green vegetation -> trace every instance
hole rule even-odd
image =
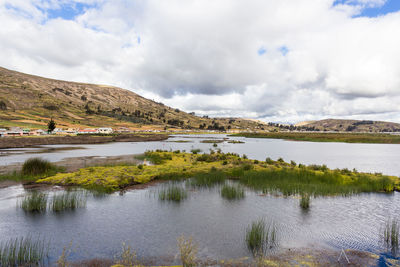
[[[236,200],[241,199],[245,197],[245,193],[243,187],[242,187],[238,185],[231,186],[233,185],[226,185],[226,184],[222,187],[221,192],[221,196],[226,199],[231,200]]]
[[[252,252],[254,256],[264,255],[267,251],[269,249],[277,245],[277,229],[273,223],[266,224],[265,220],[261,219],[254,222],[246,229],[246,234],[245,239],[248,249]]]
[[[192,237],[187,238],[183,235],[178,238],[178,247],[180,254],[180,258],[183,266],[185,267],[189,267],[198,266],[196,263],[198,250],[197,246],[194,242]]]
[[[51,119],[47,125],[48,129],[49,134],[50,133],[54,131],[56,127],[56,125],[55,121],[51,118]]]
[[[159,193],[159,200],[164,201],[170,201],[179,202],[187,198],[187,194],[185,190],[181,187],[174,185],[170,185],[165,188],[161,189],[158,193]]]
[[[397,221],[393,219],[393,220],[387,222],[384,229],[384,233],[383,235],[384,241],[387,247],[391,249],[393,254],[396,254],[399,246],[399,225],[398,221]]]
[[[304,210],[308,210],[310,206],[310,196],[307,194],[302,194],[301,196],[300,203],[300,207]]]
[[[39,239],[35,240],[30,237],[15,238],[0,244],[0,266],[40,266],[44,261],[48,255],[49,246],[44,241]]]
[[[86,206],[86,195],[82,192],[64,192],[61,194],[54,195],[50,203],[50,207],[53,212],[59,212],[67,210],[74,210],[78,208],[82,208]]]
[[[400,144],[400,136],[398,135],[383,134],[361,133],[316,133],[294,132],[266,132],[262,133],[245,133],[235,134],[232,136],[241,136],[249,138],[261,138],[284,139],[300,141],[321,142],[334,142],[357,143],[373,143],[396,144]]]
[[[33,191],[33,192],[24,197],[24,198],[20,204],[20,206],[25,212],[38,213],[45,212],[47,207],[47,198],[48,198],[47,194],[41,192],[35,191]]]
[[[208,154],[197,154],[183,153],[179,151],[171,152],[159,151],[148,151],[141,157],[155,163],[155,165],[145,166],[117,166],[84,168],[72,173],[59,173],[53,176],[37,180],[38,183],[62,185],[75,185],[91,190],[96,190],[109,193],[120,190],[131,185],[145,183],[155,179],[176,180],[191,178],[189,185],[209,187],[223,182],[227,178],[234,179],[251,188],[268,193],[280,192],[285,195],[307,194],[316,196],[341,194],[346,195],[364,192],[392,192],[398,189],[400,180],[396,177],[379,174],[361,173],[354,170],[340,169],[331,170],[325,166],[313,165],[307,166],[287,163],[282,160],[274,161],[268,158],[266,162],[247,159],[236,154],[215,152]]]
[[[46,160],[44,160],[40,158],[32,158],[25,161],[22,168],[22,174],[25,175],[35,176],[39,175],[43,175],[47,173],[51,172],[57,169],[53,164]]]
[[[226,174],[220,171],[211,171],[208,173],[200,173],[194,176],[189,182],[190,185],[196,187],[206,187],[210,188],[216,185],[224,183],[226,179]]]

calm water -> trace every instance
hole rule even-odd
[[[350,197],[322,197],[312,200],[310,211],[305,213],[299,208],[299,199],[268,196],[263,196],[248,190],[244,200],[230,202],[222,199],[218,188],[207,190],[190,190],[188,199],[179,204],[160,202],[157,196],[157,191],[166,184],[160,184],[146,189],[130,191],[123,195],[115,194],[102,198],[89,197],[87,207],[76,211],[59,214],[27,215],[16,204],[26,193],[22,186],[18,186],[0,189],[0,242],[16,237],[30,235],[43,237],[51,241],[51,260],[55,260],[61,253],[63,248],[72,242],[73,246],[70,258],[75,260],[91,258],[111,258],[120,251],[123,242],[132,246],[141,258],[155,258],[159,263],[172,262],[177,254],[176,239],[182,234],[193,237],[199,246],[201,256],[215,259],[236,258],[250,255],[244,242],[245,229],[254,220],[264,218],[277,224],[281,249],[292,248],[302,248],[353,249],[381,253],[386,250],[380,238],[385,222],[390,218],[400,219],[400,193],[386,194],[363,194]],[[299,163],[312,164],[325,164],[332,168],[356,168],[362,171],[379,172],[400,176],[400,166],[398,162],[400,155],[400,145],[386,145],[297,142],[268,139],[250,139],[227,137],[232,140],[242,140],[246,144],[233,144],[225,142],[217,145],[225,152],[234,152],[247,155],[254,159],[264,160],[267,156],[275,159],[282,157],[287,161],[294,160]],[[5,165],[16,162],[22,162],[29,157],[40,156],[55,162],[68,157],[95,156],[106,156],[135,154],[154,149],[190,150],[197,147],[205,151],[213,148],[212,144],[199,143],[201,140],[214,138],[221,139],[226,135],[208,135],[206,136],[175,136],[166,141],[142,143],[114,143],[98,145],[76,145],[86,149],[35,154],[50,148],[67,146],[46,146],[40,148],[1,150],[4,156],[0,157],[0,164]],[[186,143],[173,142],[180,140],[190,141]]]
[[[75,249],[70,258],[78,260],[86,258],[103,257],[110,258],[120,251],[123,242],[132,246],[142,258],[156,258],[162,263],[161,258],[173,259],[177,253],[176,240],[181,235],[193,236],[199,247],[200,256],[216,259],[235,258],[250,255],[244,243],[245,229],[252,221],[262,218],[277,223],[280,248],[303,248],[354,249],[379,253],[385,250],[381,237],[383,227],[388,218],[399,218],[400,210],[400,194],[366,194],[350,197],[320,198],[313,199],[309,212],[304,212],[299,208],[299,199],[267,196],[263,196],[247,190],[245,199],[237,201],[228,201],[220,197],[219,188],[189,191],[188,199],[178,204],[158,201],[157,190],[166,184],[161,184],[146,189],[131,191],[122,196],[114,194],[102,199],[89,198],[86,208],[60,214],[47,213],[42,215],[29,215],[17,208],[17,201],[26,191],[20,186],[0,190],[0,241],[18,236],[33,235],[44,237],[51,242],[51,259],[55,260],[60,255],[62,248],[72,242]]]
[[[43,146],[43,148],[32,148],[0,150],[0,165],[5,165],[18,162],[23,162],[28,158],[38,156],[45,158],[51,161],[59,161],[65,158],[72,157],[95,156],[112,156],[143,153],[147,150],[163,149],[182,150],[189,151],[194,148],[199,148],[206,152],[213,148],[212,144],[200,143],[203,139],[222,139],[227,137],[231,140],[240,140],[245,142],[245,144],[234,144],[226,142],[217,145],[223,152],[233,152],[241,154],[245,154],[250,158],[263,160],[267,157],[274,159],[281,157],[286,161],[294,160],[298,163],[309,164],[325,164],[331,168],[347,168],[351,169],[355,168],[360,171],[371,172],[381,172],[385,174],[400,176],[400,164],[397,163],[400,158],[400,145],[384,144],[359,144],[337,143],[323,143],[290,141],[274,139],[247,139],[240,137],[228,137],[225,135],[200,135],[180,136],[178,135],[161,142],[113,143],[94,145],[70,145],[66,146],[60,145]],[[50,148],[56,148],[59,147],[81,147],[85,149],[67,150],[51,153],[47,153],[33,154],[45,151]],[[173,141],[184,140],[189,143],[178,143]]]

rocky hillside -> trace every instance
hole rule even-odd
[[[351,132],[400,132],[400,124],[398,123],[380,121],[360,120],[351,120],[329,119],[324,120],[305,122],[296,124],[297,128],[306,128],[309,130],[328,131]]]
[[[215,119],[196,116],[192,113],[188,113],[142,97],[128,90],[110,86],[80,83],[70,82],[51,79],[16,72],[0,67],[0,128],[15,126],[34,128],[44,128],[51,117],[56,121],[58,127],[98,127],[102,126],[156,129],[170,128],[195,129],[260,129],[265,127],[264,123],[238,118],[221,118]]]

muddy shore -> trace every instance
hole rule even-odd
[[[92,136],[88,135],[70,136],[27,137],[6,137],[0,138],[0,149],[13,148],[20,148],[43,145],[50,145],[73,144],[98,144],[112,142],[135,142],[156,141],[160,141],[168,139],[169,135],[159,134],[120,134],[122,135],[108,136]]]

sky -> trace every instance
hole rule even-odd
[[[19,71],[51,78],[82,82],[113,85],[131,90],[143,96],[176,108],[201,115],[250,118],[268,121],[288,123],[329,118],[380,120],[400,122],[400,0],[57,0],[0,0],[0,66]]]

